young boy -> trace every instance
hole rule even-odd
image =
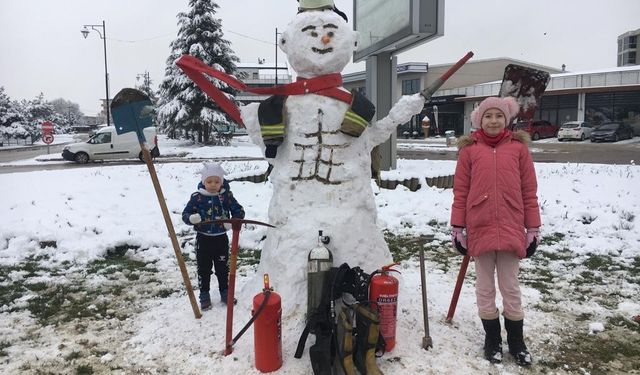
[[[229,265],[228,267],[229,241],[226,231],[230,228],[230,224],[205,223],[213,220],[229,218],[244,218],[245,213],[242,206],[236,200],[230,190],[229,184],[224,178],[225,170],[217,163],[205,163],[201,173],[201,182],[198,186],[198,191],[193,193],[182,213],[182,219],[187,224],[193,225],[197,233],[196,242],[196,253],[198,280],[200,292],[199,298],[202,311],[211,309],[210,286],[210,280],[213,266],[217,278],[221,301],[226,304],[227,300]]]

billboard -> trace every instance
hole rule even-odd
[[[444,35],[444,0],[354,0],[354,30],[359,31],[359,37],[357,49],[354,54],[354,62],[357,62],[369,56],[384,52],[391,51],[398,53],[409,48]]]

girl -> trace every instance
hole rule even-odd
[[[520,108],[514,98],[491,97],[484,100],[471,114],[472,127],[479,129],[469,136],[462,136],[458,142],[459,154],[454,179],[454,198],[451,217],[452,233],[452,242],[458,251],[474,258],[476,267],[476,292],[478,311],[486,334],[484,348],[485,358],[493,363],[500,363],[502,359],[502,344],[499,312],[496,306],[495,273],[503,300],[503,312],[509,350],[519,365],[529,366],[533,361],[523,340],[523,312],[518,278],[519,260],[533,255],[537,244],[541,222],[537,194],[537,184],[533,161],[528,149],[529,135],[521,131],[513,133],[506,128]]]

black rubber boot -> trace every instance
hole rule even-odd
[[[485,331],[484,355],[487,360],[494,364],[501,363],[503,355],[502,350],[501,327],[499,318],[488,320],[482,319],[482,323]]]
[[[505,318],[505,326],[507,333],[507,341],[509,349],[509,353],[513,356],[517,364],[521,366],[530,366],[532,363],[532,358],[523,340],[523,320],[515,321]]]

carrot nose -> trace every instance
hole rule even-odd
[[[331,38],[329,36],[325,35],[323,35],[321,39],[321,40],[324,45],[328,44],[331,40]]]

